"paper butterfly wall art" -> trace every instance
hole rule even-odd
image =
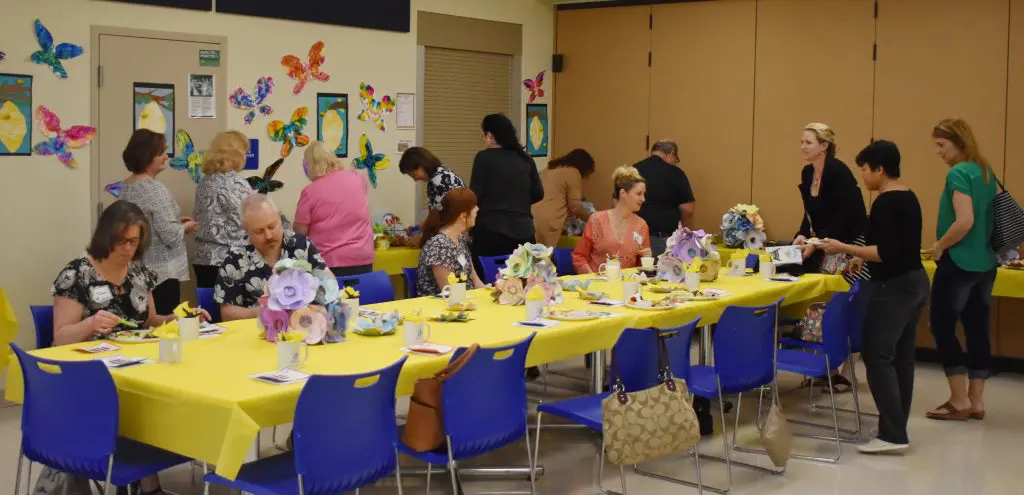
[[[5,60],[6,56],[6,53],[2,51],[0,51],[0,61],[1,61]]]
[[[308,145],[310,141],[310,137],[303,134],[303,130],[307,123],[308,108],[304,106],[296,109],[292,114],[291,121],[287,124],[278,120],[274,120],[269,123],[267,129],[272,140],[278,142],[282,142],[281,153],[281,157],[288,157],[295,146],[302,147]]]
[[[376,189],[378,182],[377,175],[377,171],[386,169],[389,165],[389,159],[385,154],[381,153],[374,154],[372,145],[365,133],[360,138],[360,156],[353,161],[358,169],[366,169],[371,185]]]
[[[194,183],[199,183],[201,176],[201,167],[205,158],[205,152],[197,151],[192,139],[186,130],[179,129],[175,135],[175,143],[176,153],[175,157],[171,159],[170,166],[176,170],[187,170],[189,173]]]
[[[262,77],[257,81],[254,93],[247,92],[241,87],[237,88],[229,97],[230,104],[236,108],[247,111],[243,119],[245,124],[248,125],[252,123],[258,113],[265,116],[269,116],[272,112],[272,107],[264,103],[272,92],[274,85],[273,77]]]
[[[382,131],[386,131],[386,125],[383,118],[395,110],[395,102],[390,96],[386,95],[379,100],[376,99],[374,95],[375,91],[373,87],[361,81],[360,88],[360,100],[365,108],[357,115],[360,121],[372,121],[376,123],[378,129]]]
[[[267,194],[283,187],[283,182],[272,179],[284,162],[284,158],[280,158],[268,167],[262,176],[251,176],[246,179],[252,189],[258,193],[263,194]]]
[[[542,71],[536,75],[536,79],[527,79],[522,82],[524,86],[530,93],[529,99],[528,103],[533,103],[537,98],[541,98],[545,96],[545,92],[542,87],[545,73],[547,71]]]
[[[120,197],[122,189],[124,185],[124,181],[119,181],[117,182],[111,183],[105,186],[104,190],[116,198]]]
[[[35,153],[46,156],[55,155],[66,166],[70,168],[77,168],[77,162],[71,150],[85,147],[95,136],[97,131],[94,127],[86,126],[72,126],[66,129],[62,129],[60,119],[45,106],[40,105],[36,110],[35,117],[39,124],[40,129],[47,140],[36,144],[34,148]]]
[[[61,43],[55,46],[53,38],[51,34],[41,22],[38,18],[35,21],[35,32],[37,40],[41,49],[31,54],[31,60],[37,64],[48,65],[54,73],[61,78],[67,78],[68,74],[60,61],[65,60],[69,60],[79,56],[84,52],[83,48],[77,45],[69,43]]]
[[[325,63],[324,48],[324,41],[318,41],[311,46],[308,56],[308,63],[303,63],[299,57],[292,55],[287,55],[282,58],[281,63],[287,70],[288,75],[296,81],[295,85],[293,89],[293,94],[298,95],[303,89],[307,81],[313,79],[325,82],[329,80],[329,75],[320,71],[321,66]]]

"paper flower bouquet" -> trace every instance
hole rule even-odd
[[[764,230],[764,224],[756,205],[738,204],[727,211],[723,216],[721,227],[724,242],[730,249],[742,246],[748,249],[760,249],[765,245],[766,237]]]
[[[538,287],[544,292],[546,300],[550,303],[558,304],[562,302],[562,287],[556,279],[557,275],[555,265],[551,258],[554,249],[540,244],[526,243],[519,246],[506,261],[506,266],[499,271],[499,276],[495,283],[495,289],[492,294],[495,300],[501,304],[508,305],[518,305],[525,304],[527,294],[531,289]]]
[[[331,272],[313,269],[308,262],[291,259],[283,259],[274,266],[274,272],[267,283],[264,296],[260,298],[260,308],[258,320],[262,338],[270,342],[278,342],[288,332],[299,332],[304,335],[303,341],[307,344],[331,343],[344,341],[344,334],[351,318],[352,308],[339,299],[340,293],[337,281]]]
[[[659,257],[658,264],[658,274],[659,278],[675,283],[683,282],[686,271],[694,271],[700,273],[702,281],[713,281],[717,278],[721,263],[721,259],[714,244],[714,237],[702,230],[692,231],[686,227],[679,227],[667,241],[666,246],[666,252]]]

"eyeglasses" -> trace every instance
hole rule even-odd
[[[115,247],[122,247],[128,245],[132,247],[138,247],[142,239],[138,237],[133,237],[135,238],[123,239],[118,240],[115,244]]]

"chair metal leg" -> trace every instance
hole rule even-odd
[[[399,452],[396,447],[395,451],[396,461],[396,475],[397,491],[398,495],[403,495],[403,486],[401,473],[400,458]]]
[[[111,487],[111,480],[113,465],[114,457],[112,453],[108,460],[108,467],[106,475],[105,483],[104,488],[104,495],[108,495]]]
[[[525,420],[527,424],[525,430],[526,432],[524,438],[526,446],[528,461],[530,469],[529,475],[531,487],[531,495],[536,494],[536,460],[532,452],[530,443],[528,423],[530,422],[526,418]],[[538,427],[538,436],[540,430]]]
[[[26,492],[26,495],[31,495],[32,471],[32,464],[33,464],[31,460],[29,460],[27,468]]]
[[[204,495],[209,495],[210,483],[204,481]],[[209,473],[208,468],[208,463],[204,461],[203,463],[203,467],[204,479],[205,481],[205,475]]]
[[[451,437],[446,436],[447,449],[449,461],[448,466],[451,480],[453,495],[460,495],[455,462],[452,454]]]
[[[603,437],[600,447],[600,453],[598,457],[598,467],[596,471],[595,483],[597,490],[606,495],[626,495],[626,486],[624,466],[620,466],[620,480],[622,493],[607,489],[603,485],[603,478],[605,459],[605,447],[604,440]]]
[[[20,485],[24,456],[23,451],[19,448],[19,454],[18,458],[16,475],[15,480],[15,486],[14,495],[18,495],[20,491]],[[30,487],[27,487],[26,494],[30,493]]]
[[[432,465],[428,463],[427,467],[426,480],[426,494],[429,495],[431,482]]]

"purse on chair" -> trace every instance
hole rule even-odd
[[[444,428],[442,417],[442,387],[444,383],[461,369],[472,357],[479,348],[479,344],[473,344],[461,355],[453,361],[444,369],[432,377],[418,380],[415,384],[409,407],[406,423],[402,438],[403,443],[411,449],[418,452],[427,452],[435,450],[445,445],[446,434]]]
[[[764,428],[760,429],[760,439],[770,459],[776,467],[785,468],[791,452],[793,433],[783,413],[779,399],[777,381],[772,388],[771,394],[772,400]],[[774,356],[774,369],[778,370],[777,356],[778,348],[776,346]],[[778,324],[776,320],[776,335],[778,332]]]
[[[689,449],[698,443],[701,437],[696,413],[690,404],[688,391],[685,381],[673,377],[669,364],[667,347],[663,336],[658,335],[658,353],[659,383],[655,386],[638,392],[626,392],[613,360],[612,370],[616,380],[612,394],[602,401],[604,447],[610,462],[622,465],[638,464],[648,460]]]

